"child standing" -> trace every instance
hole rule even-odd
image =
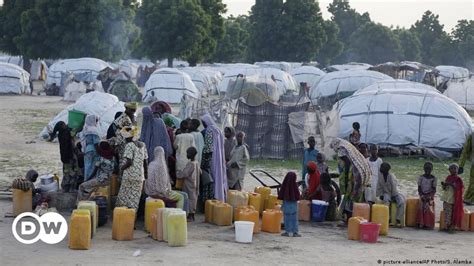
[[[317,192],[321,194],[322,200],[328,203],[328,208],[326,214],[325,220],[330,221],[335,221],[336,219],[336,215],[337,207],[336,200],[337,194],[336,189],[332,186],[331,182],[331,178],[329,174],[325,172],[321,174],[321,182],[318,188],[317,187]]]
[[[228,174],[227,177],[228,185],[229,189],[232,189],[240,191],[242,190],[244,185],[243,183],[247,168],[247,165],[250,159],[250,157],[247,144],[245,142],[245,132],[239,132],[236,137],[237,141],[237,145],[232,150],[230,159],[227,163]]]
[[[449,233],[454,233],[455,226],[461,227],[464,212],[463,209],[463,193],[464,187],[462,179],[458,175],[459,166],[456,164],[450,164],[449,169],[450,174],[445,181],[441,183],[443,189],[443,193],[442,198],[445,217],[446,229]]]
[[[380,167],[383,163],[382,159],[378,157],[378,145],[374,144],[370,146],[370,156],[367,160],[371,170],[371,175],[370,186],[367,190],[365,196],[367,201],[372,204],[375,203],[375,198],[377,188],[379,172],[380,172]]]
[[[316,149],[315,148],[316,142],[314,136],[310,136],[308,139],[307,144],[308,144],[308,148],[304,150],[302,177],[304,179],[307,173],[307,168],[308,162],[313,161],[314,163],[317,159],[317,154],[320,152]],[[304,185],[306,189],[306,184],[304,184]]]
[[[289,236],[293,233],[293,237],[302,237],[298,232],[298,210],[297,201],[300,200],[300,193],[297,186],[296,179],[296,174],[293,172],[288,172],[284,179],[283,183],[279,191],[278,195],[278,199],[283,201],[282,210],[283,210],[285,231],[282,236]]]
[[[353,131],[349,136],[349,142],[355,146],[356,147],[358,147],[360,143],[361,136],[360,129],[360,125],[358,122],[354,122],[352,126],[353,127]]]
[[[177,172],[177,179],[183,179],[183,192],[187,193],[189,200],[189,208],[188,221],[194,221],[195,217],[194,218],[197,203],[199,184],[199,178],[201,171],[199,163],[195,160],[197,153],[197,149],[194,147],[189,147],[186,152],[189,160],[185,167],[182,171]]]
[[[401,220],[404,219],[405,209],[405,200],[403,196],[398,192],[397,185],[397,180],[395,176],[389,172],[391,168],[390,164],[386,162],[381,164],[380,171],[381,174],[378,179],[377,191],[376,196],[380,198],[384,203],[385,205],[390,206],[392,202],[396,202],[397,206],[396,217],[396,226],[401,227]]]
[[[434,229],[435,221],[434,197],[436,192],[437,178],[430,173],[432,173],[433,165],[431,162],[426,162],[424,165],[424,174],[418,177],[418,192],[420,197],[420,201],[417,218],[417,222],[418,228],[430,229]]]

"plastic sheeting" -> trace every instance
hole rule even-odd
[[[453,81],[449,82],[446,90],[444,93],[444,95],[452,99],[460,105],[469,111],[474,111],[474,79],[466,79],[459,81]]]
[[[115,114],[118,112],[122,112],[125,110],[123,102],[120,102],[116,96],[110,94],[99,92],[90,92],[80,97],[75,104],[70,105],[49,122],[47,126],[43,129],[40,135],[45,138],[47,138],[54,128],[57,122],[62,121],[67,122],[69,110],[75,110],[83,112],[87,114],[93,114],[99,117],[98,127],[101,137],[105,137],[109,126],[114,120]]]
[[[30,76],[28,72],[17,66],[13,64],[0,62],[0,94],[18,94],[31,93],[31,89],[30,87],[29,80]]]
[[[146,83],[144,89],[143,102],[152,102],[159,100],[171,103],[180,103],[184,94],[192,98],[199,99],[201,94],[192,81],[189,75],[177,69],[163,68],[155,71]]]
[[[332,105],[339,100],[349,96],[358,90],[373,84],[378,81],[385,80],[394,80],[389,76],[375,71],[361,70],[355,70],[353,71],[338,71],[329,73],[323,76],[310,90],[310,100],[315,104],[322,106],[325,110],[331,109]]]
[[[99,72],[106,68],[112,68],[109,64],[99,59],[93,58],[79,58],[75,59],[71,59],[61,60],[51,65],[48,71],[46,82],[47,87],[55,83],[58,85],[61,84],[61,78],[63,73],[70,72],[74,74],[85,73],[91,73],[94,79],[98,76]]]
[[[313,66],[304,66],[297,68],[293,69],[290,73],[297,83],[298,84],[303,83],[301,82],[307,83],[308,86],[313,86],[322,76],[326,74],[325,72]]]
[[[332,65],[327,67],[326,70],[329,72],[340,71],[344,71],[353,70],[351,71],[358,70],[368,70],[372,65],[364,63],[362,63],[350,62],[350,63],[338,65]]]
[[[441,65],[434,68],[439,71],[438,75],[441,80],[440,81],[455,79],[456,80],[469,78],[469,70],[466,68],[461,67]]]
[[[452,100],[438,92],[431,89],[416,87],[416,83],[410,83],[398,81],[384,88],[374,89],[367,88],[342,101],[337,107],[340,119],[340,127],[339,136],[344,138],[348,137],[352,130],[352,122],[359,122],[361,126],[362,142],[378,144],[384,146],[412,146],[422,148],[433,148],[448,151],[458,151],[462,149],[466,138],[471,132],[471,119],[465,110]],[[406,85],[413,84],[413,89]]]
[[[247,104],[253,106],[257,106],[262,104],[268,101],[274,103],[278,102],[281,95],[280,91],[278,90],[277,85],[272,79],[256,75],[252,76],[239,77],[234,81],[230,81],[228,90],[226,94],[225,98],[233,100],[241,99]]]

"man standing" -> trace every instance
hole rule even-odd
[[[246,171],[246,167],[250,159],[250,158],[247,146],[244,142],[245,136],[245,132],[239,132],[236,137],[237,141],[237,144],[234,148],[231,153],[231,157],[227,165],[228,170],[229,168],[228,174],[228,178],[227,178],[229,189],[232,189],[241,191],[243,188],[243,181]]]
[[[307,143],[309,146],[308,148],[304,150],[303,164],[302,169],[302,179],[304,180],[307,173],[307,168],[308,162],[312,161],[315,162],[317,161],[317,154],[320,152],[316,149],[315,148],[316,142],[314,136],[310,136],[308,139]]]

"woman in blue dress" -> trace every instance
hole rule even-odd
[[[99,134],[97,126],[98,120],[97,116],[93,115],[88,115],[85,120],[85,124],[82,132],[82,136],[81,140],[84,153],[84,181],[90,180],[94,169],[95,163],[98,161],[99,157],[97,150],[100,140]]]

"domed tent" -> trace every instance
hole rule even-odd
[[[382,146],[430,148],[447,151],[461,151],[467,135],[471,133],[471,119],[465,110],[452,100],[438,92],[433,87],[413,82],[394,80],[378,82],[360,91],[338,103],[336,107],[339,113],[340,121],[339,137],[347,137],[352,132],[352,122],[359,122],[361,126],[361,142],[378,144]]]
[[[252,76],[241,76],[236,79],[229,82],[229,87],[226,93],[225,98],[233,100],[242,99],[247,105],[254,106],[258,106],[268,101],[269,102],[276,103],[280,98],[281,94],[277,87],[277,85],[273,79],[258,75],[254,75]]]
[[[31,93],[31,90],[29,80],[30,76],[28,72],[17,66],[13,64],[0,62],[0,94],[18,94]]]
[[[329,73],[325,75],[315,84],[311,87],[309,95],[312,102],[319,105],[324,109],[331,109],[334,103],[341,99],[348,97],[358,90],[373,84],[378,81],[385,80],[394,80],[389,76],[375,71],[363,70],[356,70],[350,71],[338,71]]]
[[[111,85],[109,90],[108,93],[112,94],[118,97],[119,100],[125,102],[140,102],[142,98],[142,94],[141,94],[139,89],[135,83],[133,81],[125,79],[119,79],[114,81]]]
[[[474,111],[474,79],[465,79],[460,81],[451,81],[447,83],[447,88],[443,94],[448,97],[452,99],[464,108],[469,111]]]
[[[461,67],[453,66],[452,66],[441,65],[434,68],[438,71],[438,83],[440,83],[444,81],[453,80],[460,80],[464,79],[469,78],[469,70],[466,68]]]
[[[280,62],[266,61],[264,62],[256,62],[255,65],[260,67],[263,68],[272,68],[281,70],[286,72],[290,72],[292,69],[292,64],[287,62]]]
[[[48,71],[46,82],[46,87],[50,87],[54,82],[58,86],[62,87],[63,77],[73,74],[77,80],[83,81],[94,82],[101,71],[107,68],[112,68],[109,64],[102,60],[94,58],[79,58],[75,59],[69,59],[61,60],[51,65]],[[88,76],[86,77],[80,77],[82,76]]]
[[[256,66],[250,66],[235,64],[237,65],[223,65],[218,67],[224,74],[223,79],[218,86],[219,92],[225,93],[229,87],[229,85],[230,81],[234,81],[238,78],[236,77],[245,76],[252,76],[257,74],[259,70],[260,69]]]
[[[307,85],[311,87],[314,84],[324,75],[326,74],[325,72],[316,67],[312,66],[304,66],[297,68],[293,69],[290,73],[297,83],[298,84],[303,83],[301,82],[307,83]]]
[[[364,63],[350,62],[351,63],[336,65],[332,65],[325,68],[326,71],[328,72],[343,71],[347,71],[352,70],[350,71],[361,70],[368,70],[372,65]]]
[[[170,103],[180,103],[183,96],[186,95],[193,98],[198,99],[200,98],[200,93],[192,81],[189,75],[179,70],[170,68],[163,68],[155,71],[146,83],[144,89],[143,102],[152,102],[158,100],[164,101]]]
[[[105,137],[108,128],[113,121],[116,113],[125,111],[124,104],[116,96],[101,92],[90,92],[82,96],[73,104],[69,106],[58,114],[57,116],[50,121],[40,134],[43,138],[47,138],[52,131],[57,122],[61,121],[68,122],[68,111],[73,110],[80,111],[89,115],[93,114],[99,117],[98,129],[101,137]]]

